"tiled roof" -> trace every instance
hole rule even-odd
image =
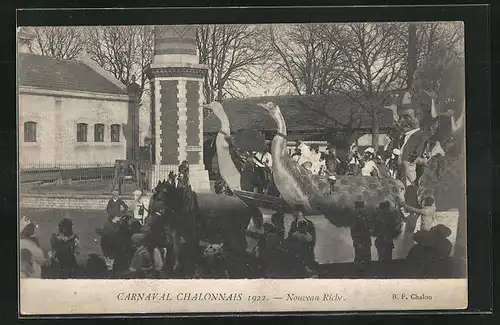
[[[110,94],[117,94],[124,95],[126,92],[84,63],[80,61],[72,60],[64,60],[43,56],[24,53],[20,53],[18,57],[18,80],[20,86],[34,87],[52,90],[60,90],[79,91]]]
[[[325,96],[279,96],[224,100],[223,105],[230,121],[232,131],[243,129],[257,129],[263,131],[276,131],[276,125],[266,110],[256,104],[271,101],[279,106],[286,122],[287,129],[293,132],[308,132],[336,128],[340,127],[338,123],[345,125],[354,120],[352,126],[356,129],[369,129],[372,125],[371,119],[365,107],[372,105],[382,105],[383,100],[376,98],[370,100],[360,101],[345,95],[337,94]],[[220,123],[217,117],[205,110],[204,131],[209,133],[219,131]],[[380,107],[380,128],[391,127],[393,123],[390,110]]]

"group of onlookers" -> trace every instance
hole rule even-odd
[[[354,175],[399,178],[401,174],[402,163],[401,158],[401,151],[396,148],[390,152],[376,153],[374,147],[367,147],[362,154],[358,151],[358,147],[354,144],[350,147],[348,152],[344,155],[339,155],[336,148],[332,145],[328,146],[326,152],[320,152],[317,144],[308,145],[304,143],[300,142],[295,149],[291,156],[292,160],[296,162],[314,175]]]
[[[71,278],[76,277],[77,273],[78,265],[76,257],[79,253],[80,245],[78,237],[73,231],[73,223],[71,219],[63,218],[59,223],[58,228],[58,232],[53,234],[50,239],[51,251],[45,252],[40,245],[36,233],[38,225],[28,218],[23,216],[20,221],[20,272],[21,278],[41,278],[43,274],[45,277],[66,278]]]
[[[288,273],[297,275],[300,274],[309,276],[317,274],[317,263],[314,257],[314,249],[316,242],[316,232],[314,224],[299,211],[293,212],[293,220],[288,231],[285,230],[284,213],[279,211],[272,215],[270,221],[265,222],[262,213],[256,208],[255,212],[247,228],[246,234],[247,242],[247,255],[256,275],[262,277],[278,277],[284,273]]]

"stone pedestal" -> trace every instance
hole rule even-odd
[[[166,179],[170,171],[178,172],[178,166],[186,159],[190,166],[190,179],[193,189],[198,192],[211,191],[207,172],[203,163],[203,110],[201,106],[203,102],[203,79],[207,71],[206,66],[198,64],[199,60],[196,51],[196,27],[190,26],[155,26],[154,56],[149,72],[151,95],[152,157],[153,164],[150,176],[152,187],[160,180]]]

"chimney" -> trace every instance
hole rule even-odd
[[[17,32],[18,42],[18,52],[21,53],[30,53],[29,47],[34,38],[34,34],[29,32],[26,28],[18,28]]]

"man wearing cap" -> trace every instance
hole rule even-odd
[[[371,263],[371,237],[366,218],[366,214],[364,208],[364,201],[356,201],[355,203],[356,217],[350,227],[351,232],[351,236],[353,243],[355,256],[354,261],[355,264],[366,266],[366,264]]]
[[[134,198],[133,207],[132,211],[133,211],[134,218],[140,221],[143,226],[145,220],[149,215],[150,198],[145,195],[144,196],[142,190],[137,190],[133,192]]]
[[[108,202],[107,206],[106,211],[108,215],[108,220],[110,223],[113,222],[117,222],[122,215],[128,210],[128,206],[127,205],[119,195],[119,191],[117,190],[113,190],[112,195],[112,197]]]

